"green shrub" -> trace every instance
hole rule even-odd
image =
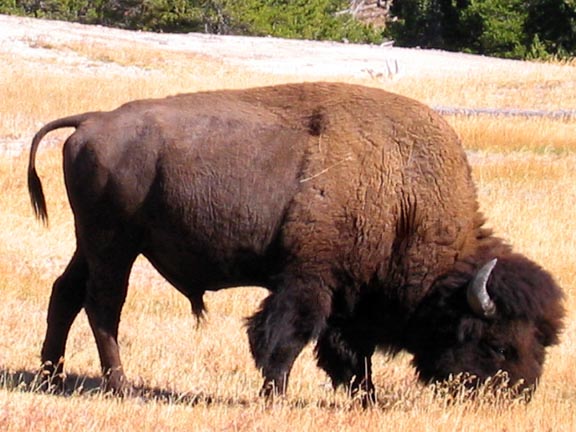
[[[566,57],[576,55],[576,0],[395,0],[391,9],[394,19],[388,28],[386,34],[401,46],[417,46],[475,53],[510,58],[531,58]]]
[[[528,7],[528,12],[525,27],[526,34],[532,45],[536,45],[550,55],[561,58],[566,57],[572,57],[576,56],[576,0],[530,0]]]
[[[470,0],[468,6],[460,12],[460,26],[468,31],[468,44],[462,48],[471,52],[509,58],[524,58],[527,51],[526,41],[524,31],[524,24],[528,15],[524,5],[524,0]]]

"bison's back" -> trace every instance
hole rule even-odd
[[[282,257],[284,263],[326,274],[349,272],[359,281],[388,273],[394,265],[418,280],[422,275],[431,278],[448,267],[467,244],[476,213],[475,195],[463,149],[453,131],[441,118],[422,104],[381,90],[343,84],[311,83],[242,90],[198,93],[129,103],[114,111],[101,114],[82,125],[67,145],[67,174],[72,205],[88,219],[103,212],[142,227],[146,235],[147,249],[168,268],[177,255],[191,262],[199,254],[232,279],[248,261],[254,269]],[[93,177],[79,186],[71,179]],[[401,256],[402,262],[393,262],[394,256]]]

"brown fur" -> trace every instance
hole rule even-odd
[[[352,383],[354,392],[364,387],[371,395],[370,358],[376,347],[393,352],[405,349],[412,352],[422,379],[441,379],[454,372],[469,371],[483,378],[503,369],[533,385],[541,372],[545,346],[556,342],[562,319],[561,292],[549,275],[484,230],[469,167],[458,137],[442,118],[418,102],[380,90],[344,84],[310,83],[241,90],[197,93],[156,100],[133,101],[111,112],[92,113],[58,120],[41,129],[32,142],[28,182],[33,203],[41,217],[47,217],[41,185],[34,168],[35,152],[44,134],[63,126],[77,127],[64,147],[64,171],[70,202],[75,216],[78,248],[68,268],[53,286],[42,359],[53,364],[63,355],[68,329],[79,310],[85,306],[96,339],[102,364],[112,389],[122,389],[124,377],[117,348],[117,330],[131,266],[138,253],[146,256],[164,277],[191,300],[193,312],[202,314],[204,291],[249,284],[265,286],[272,292],[249,322],[250,347],[265,378],[263,393],[284,391],[293,361],[307,342],[317,337],[318,364],[327,371],[335,385]],[[479,267],[493,257],[501,258],[488,285],[500,313],[493,321],[475,316],[465,302],[465,288]],[[515,358],[491,357],[493,339],[502,339]]]

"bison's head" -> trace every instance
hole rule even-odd
[[[421,380],[427,382],[442,381],[461,374],[472,376],[467,382],[470,386],[480,384],[490,378],[506,376],[509,384],[520,390],[532,391],[536,386],[542,371],[547,346],[557,343],[564,313],[562,302],[562,292],[548,273],[526,258],[520,255],[509,255],[489,262],[478,270],[468,264],[441,277],[433,286],[430,294],[416,313],[409,332],[408,348],[414,355],[413,363],[417,369]]]

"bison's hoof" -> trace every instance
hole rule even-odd
[[[52,393],[63,393],[65,390],[65,374],[64,374],[61,361],[55,366],[53,362],[48,361],[43,364],[36,381],[34,389],[41,392]]]
[[[279,385],[276,380],[266,380],[263,385],[260,391],[260,396],[265,398],[268,400],[273,400],[276,398],[281,397],[285,394],[283,385]]]
[[[50,377],[46,376],[41,376],[37,382],[34,389],[40,392],[56,394],[61,394],[65,392],[65,380],[64,376],[54,376]]]
[[[104,393],[122,397],[126,397],[130,396],[133,392],[133,388],[129,385],[121,368],[117,368],[112,370],[111,370],[104,374],[103,384],[102,389]]]

